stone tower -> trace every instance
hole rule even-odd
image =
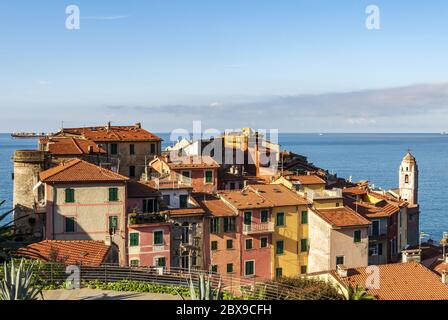
[[[410,206],[418,205],[418,175],[419,177],[418,166],[415,158],[409,151],[404,157],[401,163],[399,171],[399,185],[400,195],[402,199],[408,202]]]
[[[20,219],[14,223],[17,234],[26,234],[26,240],[33,241],[39,241],[43,236],[43,229],[45,214],[38,214],[45,212],[39,212],[39,198],[42,198],[42,188],[34,188],[39,181],[39,173],[43,171],[44,167],[44,152],[35,150],[15,150],[13,158],[14,165],[13,184],[13,195],[14,219]]]

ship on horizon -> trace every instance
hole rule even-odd
[[[52,135],[52,133],[48,133],[38,132],[39,133],[31,132],[15,132],[11,134],[12,139],[13,138],[19,139],[36,138],[41,138],[46,137]]]

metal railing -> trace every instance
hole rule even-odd
[[[236,299],[265,300],[281,300],[285,299],[296,300],[311,300],[317,297],[315,293],[296,287],[274,282],[258,277],[241,277],[232,274],[224,275],[201,270],[186,269],[178,268],[152,267],[125,267],[112,264],[106,264],[99,266],[78,265],[81,285],[93,281],[111,283],[123,281],[135,281],[159,285],[172,286],[189,287],[190,278],[197,287],[199,275],[204,274],[209,275],[212,288],[216,289],[220,282],[223,291],[233,295]],[[47,263],[39,268],[38,273],[38,280],[44,284],[63,284],[66,280],[68,276],[65,272],[66,268],[63,264],[53,263]],[[334,299],[331,296],[327,299]]]
[[[265,233],[274,232],[274,223],[272,222],[268,222],[266,223],[258,223],[244,224],[243,227],[243,233],[244,235],[261,233]]]

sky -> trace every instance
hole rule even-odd
[[[435,132],[448,131],[448,2],[444,0],[415,1],[313,0],[144,0],[139,1],[59,0],[0,0],[0,132],[31,131],[54,131],[62,127],[102,125],[110,121],[114,124],[131,124],[140,121],[146,129],[156,132],[168,132],[177,128],[191,129],[193,120],[201,120],[203,128],[230,129],[244,127],[278,129],[282,132]],[[374,4],[380,9],[380,30],[366,29],[366,6]],[[66,7],[75,4],[80,8],[80,30],[66,29]]]

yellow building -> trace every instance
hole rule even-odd
[[[272,239],[272,273],[274,277],[285,276],[295,276],[306,273],[307,269],[308,241],[308,230],[307,225],[308,221],[308,206],[309,202],[295,192],[280,184],[272,184],[268,185],[255,185],[251,186],[264,198],[273,204],[272,215],[272,219],[275,227]]]

